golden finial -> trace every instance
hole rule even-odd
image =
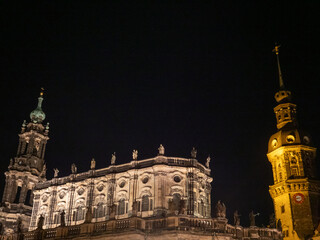
[[[275,52],[277,58],[277,62],[279,75],[279,79],[280,89],[284,89],[284,84],[281,71],[279,57],[279,52],[280,44],[279,46],[276,42],[275,47],[273,50],[273,52]]]
[[[42,97],[44,93],[44,88],[42,87],[41,86],[40,97]]]
[[[279,53],[279,49],[281,45],[277,45],[277,44],[276,42],[275,49],[274,47],[273,52],[277,53],[275,54],[278,55]]]

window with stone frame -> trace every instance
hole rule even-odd
[[[81,206],[79,206],[74,213],[73,217],[74,219],[74,221],[80,221],[84,219],[84,208]]]
[[[173,202],[173,206],[175,210],[179,210],[180,208],[181,195],[178,193],[174,193],[173,196],[172,200]]]
[[[149,196],[148,195],[144,195],[142,198],[142,211],[149,211]]]
[[[198,204],[199,213],[201,216],[205,216],[205,211],[206,213],[205,209],[205,206],[204,201],[202,198]]]
[[[125,214],[125,200],[123,199],[122,198],[119,202],[118,209],[118,215],[122,215]]]
[[[13,203],[19,203],[20,196],[21,192],[21,187],[19,186],[18,185],[16,195]]]
[[[61,217],[60,216],[60,212],[56,213],[54,215],[54,224],[60,224]]]
[[[24,204],[29,206],[33,206],[31,204],[31,199],[32,191],[30,188],[27,192]]]
[[[95,218],[100,218],[105,216],[105,213],[103,203],[99,202],[101,203],[98,203],[97,208],[95,210],[95,215],[94,213]]]
[[[294,176],[298,176],[298,169],[296,168],[292,168],[291,170],[291,174]]]

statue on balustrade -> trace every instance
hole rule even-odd
[[[241,216],[238,212],[238,211],[237,209],[234,213],[234,224],[235,226],[239,226],[240,224],[240,216]]]
[[[64,227],[65,225],[65,211],[63,210],[60,215],[61,225],[59,226]]]
[[[43,215],[41,214],[38,221],[37,228],[38,230],[42,230],[43,229],[44,219]]]
[[[251,226],[256,226],[255,221],[255,217],[260,215],[260,213],[258,213],[254,214],[253,210],[249,213],[250,225]]]
[[[224,203],[221,203],[220,199],[217,203],[215,208],[216,212],[216,217],[225,218],[226,218],[226,207]]]

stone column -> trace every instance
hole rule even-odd
[[[53,216],[56,206],[57,194],[57,190],[55,185],[52,190],[51,195],[52,195],[50,204],[49,208],[48,223],[48,228],[51,228],[52,225],[54,220],[53,221]]]
[[[187,209],[187,214],[190,215],[194,215],[194,201],[195,197],[194,188],[194,175],[193,171],[189,171],[191,170],[190,168],[187,174],[187,185],[188,193],[187,198],[188,196]]]
[[[71,225],[72,217],[73,200],[74,196],[75,188],[73,184],[70,188],[70,195],[69,206],[67,206],[67,225]]]

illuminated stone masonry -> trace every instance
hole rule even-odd
[[[151,159],[137,160],[135,151],[131,163],[116,165],[111,165],[107,168],[95,170],[95,161],[91,161],[91,170],[83,173],[76,173],[76,166],[71,167],[73,172],[70,176],[60,178],[56,177],[51,180],[37,184],[34,193],[34,205],[29,232],[25,234],[25,239],[110,239],[213,239],[276,239],[281,239],[281,233],[275,229],[255,227],[245,228],[238,225],[234,226],[228,223],[225,213],[226,209],[223,203],[218,202],[216,209],[217,218],[211,218],[211,184],[210,169],[202,165],[195,158],[185,158],[167,157],[161,154]]]
[[[133,149],[131,161],[124,164],[116,165],[116,155],[112,153],[111,164],[107,168],[97,169],[95,160],[91,159],[90,170],[79,174],[76,165],[72,163],[70,176],[58,177],[59,170],[55,168],[53,180],[46,180],[46,166],[44,158],[46,145],[48,140],[49,124],[42,125],[45,115],[41,108],[44,95],[41,91],[37,107],[30,115],[31,122],[24,121],[19,136],[19,143],[16,157],[10,161],[8,170],[5,174],[6,180],[0,211],[0,235],[2,240],[75,239],[203,239],[281,239],[281,232],[271,228],[260,228],[255,226],[254,215],[252,211],[251,228],[244,228],[240,226],[240,215],[235,213],[235,226],[229,224],[226,215],[226,206],[218,200],[215,208],[216,218],[211,218],[211,181],[210,156],[206,160],[205,166],[197,161],[197,149],[192,149],[190,158],[171,157],[165,156],[165,149],[162,144],[158,149],[158,156],[147,159],[138,159],[138,151]]]
[[[97,222],[112,219],[122,219],[134,216],[145,218],[152,217],[161,217],[173,214],[187,214],[191,216],[202,218],[209,218],[211,214],[211,201],[210,197],[211,185],[210,169],[206,168],[195,159],[176,158],[161,156],[143,160],[134,160],[127,164],[115,165],[111,165],[107,168],[97,170],[93,169],[83,173],[74,173],[66,177],[57,178],[37,184],[34,190],[34,201],[33,212],[29,230],[35,230],[41,214],[44,218],[43,228],[52,228],[60,225],[60,213],[64,211],[67,225],[75,225],[84,223],[86,214],[88,215],[88,209],[92,210],[92,221]]]
[[[282,77],[279,60],[279,46],[276,46],[274,51],[276,52],[279,74],[280,89],[275,95],[275,100],[277,101],[277,105],[274,109],[277,122],[277,127],[278,131],[271,136],[269,140],[267,157],[272,166],[274,185],[269,187],[270,194],[273,199],[277,228],[282,229],[283,239],[290,240],[311,239],[315,234],[319,240],[320,220],[320,182],[316,170],[316,149],[314,146],[310,135],[298,127],[297,115],[297,107],[292,101],[291,92],[285,88]]]

